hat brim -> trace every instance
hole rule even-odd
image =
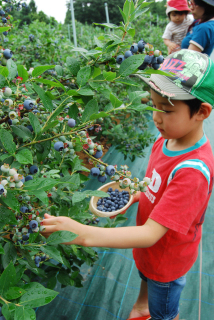
[[[142,79],[149,87],[160,95],[167,98],[170,98],[170,100],[192,100],[196,98],[188,92],[183,89],[180,88],[171,81],[166,77],[162,75],[154,74],[152,74],[150,78],[146,78],[140,75],[138,75],[140,79]]]
[[[212,0],[201,0],[204,2],[210,5],[210,6],[214,6],[214,1]]]

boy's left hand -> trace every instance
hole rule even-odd
[[[57,217],[49,215],[50,214],[45,213],[44,217],[46,218],[42,221],[42,224],[45,228],[46,229],[41,232],[43,236],[48,237],[53,233],[57,231],[69,231],[74,233],[78,235],[81,233],[81,228],[82,230],[83,225],[70,218],[62,216]],[[74,244],[78,244],[74,241],[77,239],[77,238],[71,242]]]

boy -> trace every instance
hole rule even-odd
[[[130,314],[128,319],[137,320],[179,320],[179,301],[181,292],[185,284],[185,275],[197,259],[198,247],[201,237],[201,227],[212,190],[214,161],[210,144],[203,132],[203,121],[210,116],[214,102],[213,87],[214,83],[213,76],[214,64],[207,56],[197,52],[184,49],[167,57],[160,69],[174,73],[173,77],[152,74],[150,78],[141,78],[151,87],[151,97],[155,108],[160,110],[153,112],[153,120],[161,136],[154,144],[148,165],[146,176],[151,177],[151,182],[146,193],[138,192],[135,196],[134,202],[139,201],[137,217],[137,226],[125,227],[110,229],[83,225],[66,217],[54,217],[46,214],[43,223],[46,229],[43,233],[46,237],[53,232],[60,230],[67,230],[79,235],[72,243],[91,247],[134,248],[133,253],[136,264],[142,279],[139,297]],[[194,59],[197,63],[198,67],[197,77],[192,71]]]
[[[187,0],[169,0],[167,3],[167,8],[166,13],[170,21],[167,25],[163,35],[164,42],[168,49],[168,54],[170,54],[176,51],[180,50],[181,43],[184,37],[186,36],[188,28],[192,23],[193,21],[193,17],[187,14],[190,12],[189,6],[188,8]]]

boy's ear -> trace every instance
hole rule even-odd
[[[199,120],[203,120],[209,117],[211,113],[212,109],[212,106],[208,103],[202,103],[200,108],[197,114],[200,118]]]

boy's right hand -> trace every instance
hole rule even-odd
[[[179,50],[180,48],[181,47],[177,44],[173,42],[170,42],[168,45],[169,50],[169,54],[173,53],[174,52]]]

